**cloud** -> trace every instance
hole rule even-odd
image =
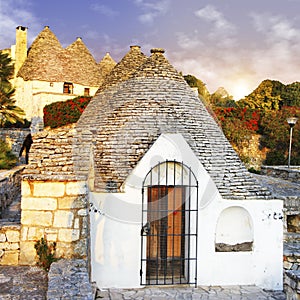
[[[195,12],[195,15],[200,18],[207,21],[212,22],[217,30],[234,32],[235,31],[235,27],[228,21],[226,19],[222,13],[218,11],[215,7],[211,5],[208,5],[203,8]]]
[[[199,46],[203,46],[203,44],[196,36],[197,33],[194,34],[196,35],[191,36],[182,32],[177,32],[175,35],[177,39],[177,43],[180,48],[187,50],[191,50],[201,47]]]
[[[251,15],[254,27],[262,36],[260,40],[260,45],[258,45],[252,55],[252,61],[253,69],[256,74],[264,74],[266,78],[281,80],[281,78],[285,78],[285,82],[292,82],[297,80],[299,81],[298,75],[300,66],[300,62],[298,58],[300,46],[300,29],[293,25],[292,21],[278,15],[264,14],[256,14],[252,13]]]
[[[29,27],[28,36],[28,42],[31,43],[33,39],[36,35],[42,26],[40,24],[38,19],[30,10],[30,1],[10,0],[0,1],[0,49],[8,48],[13,44],[15,44],[15,30],[18,25]]]
[[[286,40],[292,42],[300,42],[300,30],[293,27],[292,23],[288,20],[280,16],[276,16],[268,14],[257,14],[253,13],[249,16],[251,16],[253,21],[254,27],[257,31],[263,34],[269,42],[273,42]]]
[[[142,0],[134,0],[135,5],[139,7],[143,12],[138,18],[141,23],[150,25],[154,23],[154,20],[158,17],[165,15],[168,11],[170,6],[170,0],[160,0],[153,3],[148,1]]]
[[[208,5],[203,8],[194,12],[195,16],[203,20],[212,24],[211,30],[208,34],[208,36],[211,40],[215,40],[219,46],[224,47],[231,47],[236,44],[235,35],[237,31],[235,25],[228,21],[223,14],[219,11],[212,5]]]
[[[92,10],[101,14],[108,17],[114,17],[119,15],[119,12],[110,8],[110,7],[96,3],[95,3],[91,5],[91,8]]]

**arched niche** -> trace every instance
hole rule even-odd
[[[253,251],[253,226],[252,219],[249,213],[245,208],[237,206],[233,206],[223,210],[220,215],[217,222],[215,237],[215,252],[236,252]]]

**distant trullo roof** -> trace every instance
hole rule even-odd
[[[96,94],[104,90],[109,87],[126,80],[131,77],[142,64],[146,61],[147,57],[141,52],[140,47],[135,45],[130,47],[130,51],[123,57],[119,63],[115,65],[115,66],[111,71],[105,78],[104,81],[98,90]]]
[[[105,55],[99,63],[98,65],[100,70],[100,73],[103,78],[111,72],[114,67],[115,67],[116,63],[112,58],[109,53],[106,53]]]
[[[77,38],[77,40],[65,49],[70,53],[70,68],[65,70],[67,70],[66,75],[71,75],[70,82],[76,82],[81,83],[86,85],[90,85],[97,86],[102,83],[102,79],[99,68],[95,60],[86,46],[83,42],[81,38]]]
[[[108,182],[114,181],[120,189],[120,187],[136,165],[162,133],[181,133],[207,171],[224,197],[232,199],[257,199],[258,194],[262,197],[268,197],[269,192],[259,186],[256,181],[246,169],[217,124],[201,101],[187,84],[183,78],[168,61],[164,56],[162,49],[153,49],[151,55],[139,68],[126,79],[115,83],[100,91],[91,101],[82,115],[76,126],[77,134],[75,141],[74,157],[79,157],[74,163],[77,174],[87,178],[91,168],[93,168],[96,191],[104,191]]]
[[[102,79],[98,65],[89,51],[80,38],[78,38],[75,42],[65,49],[63,48],[55,35],[47,25],[36,38],[29,49],[27,58],[17,75],[25,80],[37,80],[53,82],[63,82],[68,81],[84,85],[93,86],[98,86],[102,83]]]

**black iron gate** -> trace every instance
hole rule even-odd
[[[197,243],[198,221],[198,182],[191,168],[182,163],[167,160],[167,161],[160,163],[151,169],[146,176],[143,183],[142,218],[141,241],[141,268],[140,272],[141,280],[141,285],[197,284]]]

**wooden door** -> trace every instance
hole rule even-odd
[[[148,221],[150,225],[150,231],[147,237],[147,275],[150,276],[179,277],[183,274],[184,240],[184,215],[183,211],[184,205],[183,201],[184,197],[184,188],[180,186],[155,186],[148,188]]]

